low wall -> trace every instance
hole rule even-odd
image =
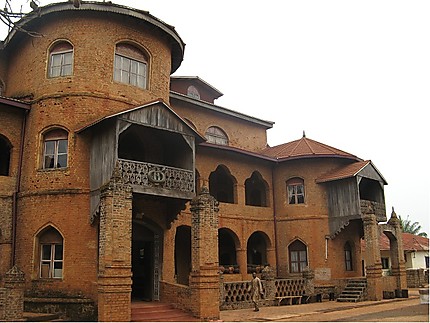
[[[191,290],[188,285],[183,285],[174,283],[170,283],[165,281],[160,281],[160,293],[161,297],[160,301],[162,301],[167,303],[171,303],[174,307],[191,312],[192,305],[191,302]]]
[[[429,284],[429,269],[407,269],[406,272],[407,287],[410,288],[416,288],[423,287]]]
[[[97,321],[97,309],[93,300],[85,298],[71,297],[48,297],[44,298],[40,297],[24,297],[24,311],[27,312],[41,313],[58,314],[63,319],[70,321]]]

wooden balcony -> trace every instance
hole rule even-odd
[[[124,182],[129,184],[133,187],[133,192],[146,194],[157,195],[175,198],[188,199],[192,199],[195,195],[195,188],[194,171],[144,162],[134,161],[122,159],[118,159],[120,171]]]

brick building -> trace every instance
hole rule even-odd
[[[394,213],[387,224],[384,196],[385,179],[372,162],[303,136],[296,140],[274,147],[268,147],[266,133],[274,124],[214,104],[223,93],[198,77],[171,76],[179,67],[183,58],[185,45],[175,29],[147,12],[106,2],[69,1],[38,8],[21,19],[2,44],[0,64],[1,97],[0,104],[0,277],[4,278],[11,268],[24,274],[25,307],[31,308],[50,302],[79,304],[76,317],[118,321],[130,321],[132,299],[171,302],[203,319],[216,319],[223,302],[222,283],[250,280],[252,270],[259,272],[268,264],[278,279],[299,279],[310,276],[315,285],[343,287],[348,279],[363,276],[360,239],[364,237],[366,245],[366,270],[369,299],[381,299],[383,288],[402,289],[405,285],[404,261],[398,221]],[[394,281],[384,285],[378,246],[379,234],[382,230],[390,238],[392,252],[398,258],[393,263]]]

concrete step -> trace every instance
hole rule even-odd
[[[196,322],[200,320],[196,318],[189,313],[184,311],[180,309],[175,308],[170,304],[159,302],[139,302],[135,301],[137,302],[132,302],[131,321],[136,322]]]
[[[25,321],[30,322],[47,322],[62,321],[60,318],[59,314],[43,313],[24,312],[23,315]]]

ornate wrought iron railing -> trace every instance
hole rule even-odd
[[[147,188],[158,188],[186,193],[195,193],[195,187],[194,172],[189,170],[144,162],[134,161],[119,159],[119,168],[124,182],[129,184],[141,186]]]

